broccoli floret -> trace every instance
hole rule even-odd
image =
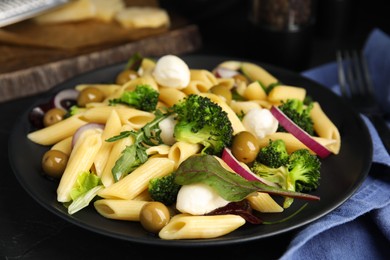
[[[144,111],[150,112],[155,110],[158,102],[159,92],[153,88],[149,85],[145,84],[146,85],[137,85],[133,91],[127,91],[123,92],[120,98],[109,100],[110,105],[113,105],[119,103],[125,104]]]
[[[229,146],[231,144],[233,136],[233,128],[226,112],[217,104],[213,102],[208,98],[198,95],[192,94],[172,107],[177,116],[176,117],[177,123],[174,129],[174,135],[177,140],[191,143],[200,144],[204,146],[202,153],[216,155],[220,154],[225,146]]]
[[[151,197],[154,201],[158,201],[163,203],[168,206],[173,204],[176,200],[177,199],[177,195],[181,186],[181,185],[175,183],[175,176],[174,172],[170,174],[162,177],[152,178],[149,182],[148,191]]]
[[[273,168],[277,168],[281,166],[286,165],[289,159],[289,155],[287,151],[285,143],[282,139],[272,140],[270,139],[268,145],[263,147],[260,149],[256,159],[259,162],[263,164]]]
[[[310,116],[310,113],[313,107],[313,102],[307,99],[307,104],[298,99],[289,99],[282,103],[279,107],[280,110],[297,125],[309,134],[312,135],[314,134],[313,121]],[[279,125],[279,126],[277,131],[286,132],[283,126]]]
[[[254,173],[267,180],[276,183],[282,188],[290,191],[299,192],[308,192],[317,189],[320,181],[320,171],[321,163],[319,159],[316,155],[312,154],[306,149],[300,149],[293,152],[289,155],[287,163],[277,168],[273,168],[258,161],[253,162],[251,169]],[[293,198],[286,197],[283,204],[283,208],[287,208],[293,203]]]

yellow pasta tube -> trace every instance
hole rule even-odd
[[[233,130],[233,134],[236,134],[242,131],[246,130],[240,119],[230,106],[220,97],[214,94],[210,93],[200,93],[199,95],[210,98],[213,102],[217,103],[227,114],[231,123],[232,123]]]
[[[95,157],[101,146],[102,142],[101,138],[102,130],[100,129],[90,129],[92,130],[87,130],[81,134],[72,151],[69,158],[68,163],[64,172],[61,178],[59,185],[57,189],[57,200],[60,202],[67,202],[71,200],[70,193],[71,190],[74,186],[77,180],[78,176],[82,173],[90,170],[93,163]]]
[[[72,141],[73,137],[71,136],[62,140],[55,144],[50,148],[53,150],[58,150],[68,155],[70,155],[72,148]]]
[[[245,220],[240,216],[231,214],[221,215],[199,216],[195,216],[184,214],[180,214],[173,217],[167,225],[163,227],[159,233],[159,237],[163,239],[171,240],[180,239],[201,239],[214,238],[222,236],[232,232],[241,226],[245,224]]]
[[[133,144],[133,138],[123,138],[113,143],[113,145],[110,151],[109,157],[108,157],[102,173],[101,176],[101,180],[104,186],[107,187],[113,184],[115,181],[112,174],[112,169],[115,165],[116,161],[118,160],[126,146]],[[132,129],[129,125],[126,125],[122,126],[121,131],[128,131]]]
[[[99,89],[104,95],[104,97],[107,97],[113,94],[121,88],[121,86],[120,85],[112,84],[78,84],[80,85],[76,85],[75,89],[79,91],[81,91],[86,88],[89,87],[93,87]]]
[[[166,158],[151,157],[143,164],[122,179],[106,188],[97,194],[103,198],[134,199],[138,195],[146,189],[147,189],[150,179],[157,177],[161,177],[171,173],[174,168],[174,161]]]
[[[260,81],[263,86],[267,87],[274,83],[278,82],[278,81],[275,77],[262,67],[256,64],[248,62],[242,62],[241,65],[241,69],[245,76],[246,75],[252,81]]]
[[[230,106],[233,111],[237,114],[239,115],[248,113],[248,111],[254,108],[261,108],[261,107],[257,102],[251,101],[239,101],[233,100],[230,102]]]
[[[177,169],[182,162],[189,157],[201,151],[201,145],[197,144],[193,144],[185,142],[179,141],[174,144],[170,149],[167,157],[175,162],[175,164],[174,168]]]
[[[112,110],[110,115],[105,125],[104,130],[102,134],[102,141],[103,139],[102,145],[97,154],[94,160],[94,164],[96,173],[96,175],[100,177],[102,174],[107,161],[108,160],[111,149],[114,143],[105,141],[106,140],[111,137],[115,136],[119,134],[121,129],[121,122],[116,110]]]
[[[247,197],[247,199],[254,210],[265,213],[276,213],[283,212],[284,209],[271,197],[268,193],[256,192],[256,195],[251,195]]]
[[[307,149],[313,154],[315,153],[300,141],[294,136],[290,133],[284,132],[277,132],[268,135],[264,137],[265,138],[259,140],[259,146],[261,147],[266,146],[269,142],[270,138],[272,140],[282,139],[285,142],[288,153],[290,153],[296,150],[301,149]],[[332,146],[336,143],[336,140],[329,139],[313,136],[310,137],[326,148],[331,151]]]
[[[142,208],[148,201],[134,200],[121,200],[105,199],[101,199],[94,202],[94,206],[98,213],[106,218],[110,219],[130,221],[139,221],[140,212]]]
[[[171,148],[170,146],[163,144],[160,145],[148,147],[146,151],[147,155],[164,155],[168,155],[169,152]]]
[[[28,139],[36,143],[43,145],[52,145],[74,134],[78,128],[88,123],[87,121],[80,119],[81,114],[78,114],[67,118],[57,123],[47,127],[32,132],[27,135]]]
[[[148,77],[144,76],[146,77],[141,77],[133,79],[127,82],[122,86],[122,90],[125,91],[133,91],[139,85],[148,85],[152,87],[153,89],[158,90],[158,86],[155,80],[151,77]]]
[[[248,100],[266,100],[267,98],[267,94],[259,83],[258,81],[254,81],[247,86],[243,93],[243,96]]]
[[[153,113],[147,112],[132,108],[120,106],[103,106],[99,107],[94,107],[87,110],[83,113],[83,117],[88,121],[98,123],[105,124],[111,114],[112,110],[116,110],[121,120],[122,124],[129,124],[133,129],[137,130],[142,127],[148,122],[153,121],[154,117]]]
[[[170,107],[179,102],[179,101],[184,99],[187,95],[179,89],[173,88],[160,87],[159,90],[159,100],[166,104],[166,105]]]
[[[269,92],[268,96],[268,100],[273,103],[279,103],[288,99],[294,99],[292,98],[298,99],[303,101],[306,96],[306,89],[299,87],[283,85],[279,85],[275,87]]]
[[[334,154],[338,154],[340,149],[341,143],[341,139],[340,134],[338,129],[334,124],[324,112],[318,102],[314,102],[314,104],[310,115],[313,121],[313,126],[315,131],[318,135],[318,136],[326,139],[330,139],[335,140],[335,143],[331,145],[328,147]]]
[[[216,78],[210,71],[206,70],[199,70],[193,69],[191,70],[190,71],[190,77],[191,79],[187,87],[183,89],[183,92],[188,95],[191,94],[198,94],[203,92],[207,92],[211,87],[218,84],[218,82]]]

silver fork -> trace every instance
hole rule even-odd
[[[384,113],[376,99],[374,93],[374,91],[366,61],[363,54],[356,51],[337,51],[336,55],[337,57],[338,71],[339,83],[342,96],[350,102],[357,111],[367,116],[373,124],[377,131],[388,153],[390,154],[390,130],[384,119]]]

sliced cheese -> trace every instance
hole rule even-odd
[[[52,23],[66,22],[75,21],[79,21],[93,18],[96,12],[95,7],[92,0],[77,0],[79,1],[74,1],[64,6],[49,12],[45,13],[34,18],[33,19],[35,22],[43,24]]]
[[[121,0],[92,0],[92,2],[95,8],[96,14],[95,13],[95,18],[103,21],[108,22],[112,21],[116,13],[124,9],[125,7],[125,3]]]
[[[169,26],[170,23],[168,13],[163,9],[155,7],[128,7],[116,13],[115,20],[124,27],[133,29],[140,28],[156,28],[164,26]]]

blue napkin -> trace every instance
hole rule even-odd
[[[362,115],[372,137],[374,147],[373,152],[373,166],[369,175],[355,194],[335,210],[318,220],[310,224],[300,231],[295,236],[281,259],[341,259],[345,260],[352,259],[390,259],[390,167],[390,156],[386,151],[375,129],[369,120]],[[382,105],[390,112],[390,37],[379,29],[374,29],[367,38],[363,51],[366,57],[369,68],[372,73],[372,79],[375,90]],[[339,93],[336,63],[331,63],[303,72],[302,75],[320,83]]]

